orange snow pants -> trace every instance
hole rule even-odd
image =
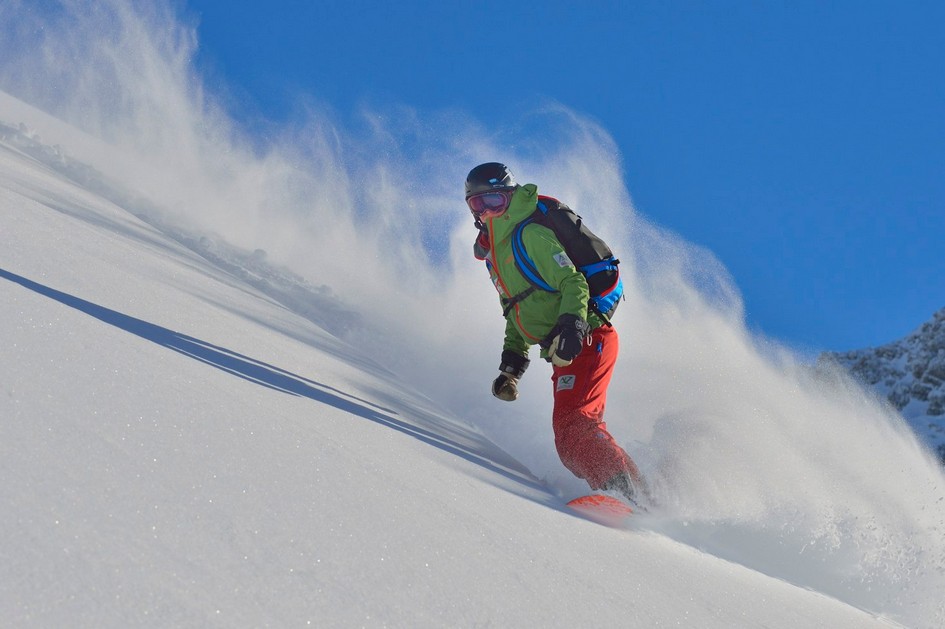
[[[603,420],[607,390],[619,350],[619,339],[615,328],[604,325],[594,330],[586,341],[584,348],[571,364],[565,367],[553,367],[552,381],[554,386],[553,428],[556,448],[562,463],[576,476],[586,480],[592,489],[599,489],[617,474],[628,473],[636,480],[641,476],[636,465],[609,433]]]

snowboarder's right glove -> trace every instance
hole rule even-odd
[[[518,398],[517,379],[506,374],[500,374],[493,383],[492,388],[492,392],[495,397],[504,401],[514,401]]]
[[[570,365],[582,349],[584,340],[590,330],[589,324],[580,317],[572,314],[561,314],[558,319],[557,323],[551,334],[553,339],[550,345],[550,360],[556,366],[562,367]]]
[[[499,369],[501,373],[494,381],[492,387],[492,393],[497,398],[506,401],[514,401],[518,398],[517,381],[524,373],[530,363],[528,358],[511,350],[504,350],[502,354],[502,359]]]

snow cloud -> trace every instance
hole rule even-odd
[[[470,256],[475,233],[462,200],[462,182],[469,168],[483,161],[506,161],[517,176],[576,208],[619,253],[628,295],[616,318],[623,347],[609,403],[608,426],[650,476],[669,514],[666,529],[679,539],[866,608],[904,613],[913,597],[927,602],[915,617],[939,615],[945,554],[943,475],[898,418],[839,377],[813,374],[790,352],[746,330],[741,299],[723,266],[709,253],[658,228],[633,209],[618,148],[602,127],[554,103],[500,129],[488,128],[460,112],[420,112],[406,105],[358,112],[357,123],[342,125],[327,107],[300,104],[295,119],[246,130],[227,113],[225,92],[209,86],[195,65],[199,30],[195,22],[163,2],[65,1],[54,3],[6,2],[0,10],[3,36],[0,87],[108,143],[109,151],[77,144],[64,149],[130,190],[141,205],[129,209],[196,238],[219,239],[327,290],[339,305],[336,316],[358,324],[329,326],[354,346],[471,423],[563,494],[580,487],[559,465],[551,439],[549,374],[537,358],[523,383],[523,399],[513,406],[493,401],[487,392],[499,361],[503,324],[488,276]]]

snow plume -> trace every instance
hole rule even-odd
[[[641,463],[663,507],[651,526],[706,551],[919,627],[944,622],[940,592],[945,591],[945,479],[900,420],[840,377],[811,373],[786,350],[745,330],[741,300],[725,270],[711,254],[670,235],[634,213],[614,143],[599,126],[553,104],[501,129],[487,129],[460,112],[420,113],[406,106],[363,112],[346,128],[324,107],[300,104],[297,118],[283,124],[263,123],[265,135],[245,130],[226,113],[224,96],[207,88],[195,66],[198,28],[161,2],[6,2],[0,10],[3,32],[0,87],[83,129],[108,144],[79,143],[63,149],[147,201],[127,208],[185,233],[242,248],[328,292],[337,307],[326,325],[354,347],[475,425],[565,497],[582,491],[582,484],[560,467],[551,438],[548,369],[536,359],[522,383],[522,399],[512,406],[490,399],[488,388],[499,360],[503,325],[485,271],[470,258],[474,230],[462,202],[462,180],[470,167],[485,160],[508,162],[520,181],[532,181],[577,209],[618,252],[628,294],[615,319],[624,345],[612,388],[607,422],[612,432]]]
[[[610,414],[613,431],[635,430],[641,443],[628,445],[642,458],[663,504],[664,532],[704,550],[873,611],[882,610],[918,626],[937,626],[942,620],[941,592],[945,554],[942,533],[945,522],[945,486],[940,469],[899,418],[835,374],[815,374],[777,346],[751,337],[732,320],[702,305],[650,300],[630,305],[624,320],[632,320],[617,394],[632,420]]]
[[[537,181],[545,192],[566,198],[577,207],[597,202],[630,211],[613,143],[598,127],[553,104],[504,129],[485,129],[461,112],[420,113],[406,106],[356,112],[348,129],[308,94],[301,97],[292,120],[282,123],[258,122],[264,133],[247,132],[226,113],[224,95],[207,87],[196,67],[197,27],[162,3],[103,0],[93,2],[62,0],[37,13],[29,3],[16,3],[3,10],[5,41],[0,87],[107,142],[111,148],[69,145],[64,150],[96,167],[111,181],[130,188],[131,211],[214,243],[220,239],[294,271],[313,284],[329,289],[341,304],[339,319],[350,315],[359,325],[323,320],[410,382],[421,384],[452,408],[504,414],[482,398],[496,370],[503,326],[485,271],[471,259],[471,244],[476,232],[462,198],[462,183],[468,170],[478,162],[499,159],[511,163],[520,181]],[[607,221],[600,215],[598,232],[626,227],[617,210]],[[540,411],[544,433],[548,402]],[[542,142],[527,140],[540,128]]]

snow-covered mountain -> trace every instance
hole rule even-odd
[[[921,438],[929,444],[945,462],[945,307],[913,332],[902,339],[875,348],[823,354],[819,360],[836,362],[844,367],[857,379],[873,389],[901,413]]]

